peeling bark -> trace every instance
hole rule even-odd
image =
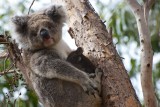
[[[88,56],[90,60],[92,60],[94,64],[102,69],[104,73],[102,79],[102,93],[103,107],[141,107],[141,105],[139,101],[138,100],[126,70],[125,69],[120,57],[117,52],[112,41],[111,33],[108,33],[104,24],[93,8],[88,1],[89,0],[53,0],[53,3],[57,2],[60,4],[64,4],[66,7],[68,19],[67,23],[70,28],[69,32],[76,42],[76,45],[84,48],[84,52],[86,56]]]
[[[141,82],[143,94],[144,99],[145,107],[158,107],[157,99],[156,98],[154,88],[152,81],[152,68],[153,52],[151,44],[151,40],[150,35],[148,24],[148,19],[149,11],[151,7],[154,3],[154,0],[146,0],[146,1],[143,6],[140,6],[136,0],[128,0],[129,5],[130,5],[133,12],[135,16],[137,23],[139,35],[140,40],[141,56]]]

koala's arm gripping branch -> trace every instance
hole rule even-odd
[[[42,77],[48,78],[53,79],[51,78],[56,78],[67,81],[73,82],[80,85],[83,89],[84,91],[91,92],[91,93],[95,91],[93,90],[97,90],[97,86],[96,86],[85,72],[83,72],[80,70],[76,68],[69,63],[63,60],[59,59],[52,59],[46,58],[49,56],[41,56],[41,58],[39,57],[38,59],[34,60],[34,58],[31,58],[32,63],[31,68],[36,74]]]
[[[34,70],[36,74],[40,75],[42,77],[50,78],[50,79],[54,78],[58,78],[63,80],[72,81],[77,82],[75,83],[80,83],[80,79],[84,79],[87,75],[74,67],[70,64],[62,60],[58,59],[47,61],[47,59],[45,60],[38,61],[41,63],[36,62],[38,63],[32,63],[33,65],[32,64],[32,69]],[[38,65],[40,66],[37,66]]]

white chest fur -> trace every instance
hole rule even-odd
[[[61,39],[58,44],[57,43],[55,47],[54,45],[54,50],[55,48],[62,59],[66,59],[72,50],[71,49],[66,42],[62,39]]]

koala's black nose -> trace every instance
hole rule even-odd
[[[49,34],[48,30],[44,29],[41,29],[40,31],[40,35],[41,37],[46,39],[50,37]]]

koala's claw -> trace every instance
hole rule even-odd
[[[94,91],[91,92],[87,91],[85,92],[89,95],[93,95],[94,97],[95,99],[96,97],[95,91],[93,92]]]
[[[95,75],[99,76],[100,78],[102,76],[103,72],[100,68],[96,68],[95,71]]]
[[[95,84],[90,80],[91,81],[87,82],[84,84],[82,86],[85,92],[89,95],[95,95],[97,93],[98,87],[95,85],[97,84]]]
[[[96,74],[94,73],[90,73],[92,74],[88,74],[90,78],[95,78],[96,76]]]
[[[101,79],[102,73],[103,73],[101,69],[97,68],[96,67],[95,73],[88,74],[88,78],[89,77],[86,81],[82,80],[85,82],[82,83],[82,87],[85,92],[89,95],[94,95],[95,97],[96,94],[101,92],[101,88],[100,83],[101,85]]]
[[[96,98],[96,95],[95,94],[91,94],[95,97],[93,98]]]
[[[97,68],[95,69],[95,73],[91,73],[87,75],[91,78],[94,78],[99,77],[100,79],[103,73],[101,69]]]
[[[97,68],[96,69],[94,75],[95,73],[95,77],[91,76],[94,77],[92,78],[89,76],[91,80],[93,80],[96,85],[98,88],[94,90],[96,90],[100,95],[101,91],[101,78],[103,73],[101,69]],[[93,75],[92,73],[91,75]],[[90,75],[90,74],[89,73],[89,75]]]

